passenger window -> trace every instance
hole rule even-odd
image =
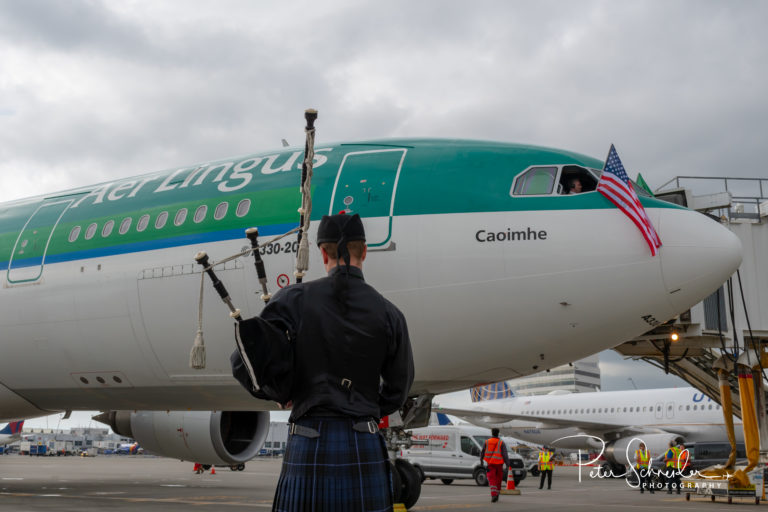
[[[150,216],[146,214],[140,217],[137,223],[137,231],[139,232],[143,232],[147,227],[149,222]]]
[[[517,176],[513,182],[511,195],[516,196],[541,195],[547,195],[553,192],[557,167],[534,167]]]
[[[121,223],[119,229],[119,235],[123,235],[129,231],[132,222],[132,218],[130,217],[126,217]]]
[[[97,228],[97,224],[95,223],[91,223],[86,230],[85,237],[86,240],[90,240],[95,235]]]
[[[81,231],[81,226],[77,226],[73,227],[68,238],[69,242],[73,242],[77,240]]]
[[[155,228],[158,229],[162,229],[165,225],[167,221],[169,215],[167,211],[162,211],[157,217],[155,223]]]
[[[114,221],[112,220],[108,220],[104,225],[102,229],[102,237],[108,237],[111,233],[114,227]]]
[[[203,221],[205,218],[207,214],[207,206],[205,205],[200,205],[196,210],[193,219],[195,223],[199,223]]]
[[[226,215],[228,208],[228,202],[223,202],[218,205],[217,206],[214,212],[214,218],[215,220],[219,220],[223,219]]]
[[[242,199],[238,204],[236,209],[236,213],[237,217],[244,217],[249,211],[251,203],[250,199]]]
[[[185,222],[188,210],[185,208],[181,208],[176,214],[174,220],[174,224],[175,226],[179,226],[183,224]]]

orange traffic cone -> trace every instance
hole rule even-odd
[[[215,469],[216,468],[212,466],[211,469],[210,475],[211,473],[211,475],[215,475],[216,474]]]
[[[520,494],[519,490],[515,489],[515,479],[511,474],[507,474],[507,488],[501,490],[501,494]]]

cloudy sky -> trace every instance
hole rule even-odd
[[[151,171],[279,147],[282,137],[297,145],[303,142],[303,109],[318,108],[318,142],[401,136],[461,137],[522,142],[564,148],[602,158],[614,142],[632,176],[640,170],[653,188],[678,175],[765,176],[760,156],[768,136],[766,1],[476,1],[323,1],[262,2],[225,0],[199,1],[0,0],[0,200],[9,200]],[[603,372],[620,364],[608,356]]]

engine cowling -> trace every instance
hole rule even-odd
[[[640,434],[636,436],[624,437],[610,443],[606,448],[605,455],[608,460],[619,464],[628,465],[634,465],[634,453],[639,447],[640,440],[645,443],[650,456],[654,459],[661,458],[669,447],[669,442],[672,441],[676,444],[684,440],[680,435],[669,433],[663,434]],[[629,459],[627,456],[627,447],[629,447]]]
[[[121,435],[133,438],[147,451],[168,457],[205,464],[220,465],[234,465],[246,462],[256,456],[264,443],[269,430],[270,412],[259,411],[110,411],[97,417],[101,421],[110,425],[113,431]]]

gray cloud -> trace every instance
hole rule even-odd
[[[764,176],[759,161],[767,130],[768,104],[765,100],[768,39],[761,26],[768,13],[768,4],[755,0],[730,3],[692,0],[633,2],[457,2],[304,2],[276,5],[240,1],[110,2],[92,0],[0,2],[0,167],[6,181],[0,196],[4,199],[136,173],[276,147],[282,137],[300,144],[303,108],[319,108],[318,141],[398,136],[444,136],[516,141],[566,148],[601,158],[614,142],[631,173],[641,171],[654,187],[678,174]]]

